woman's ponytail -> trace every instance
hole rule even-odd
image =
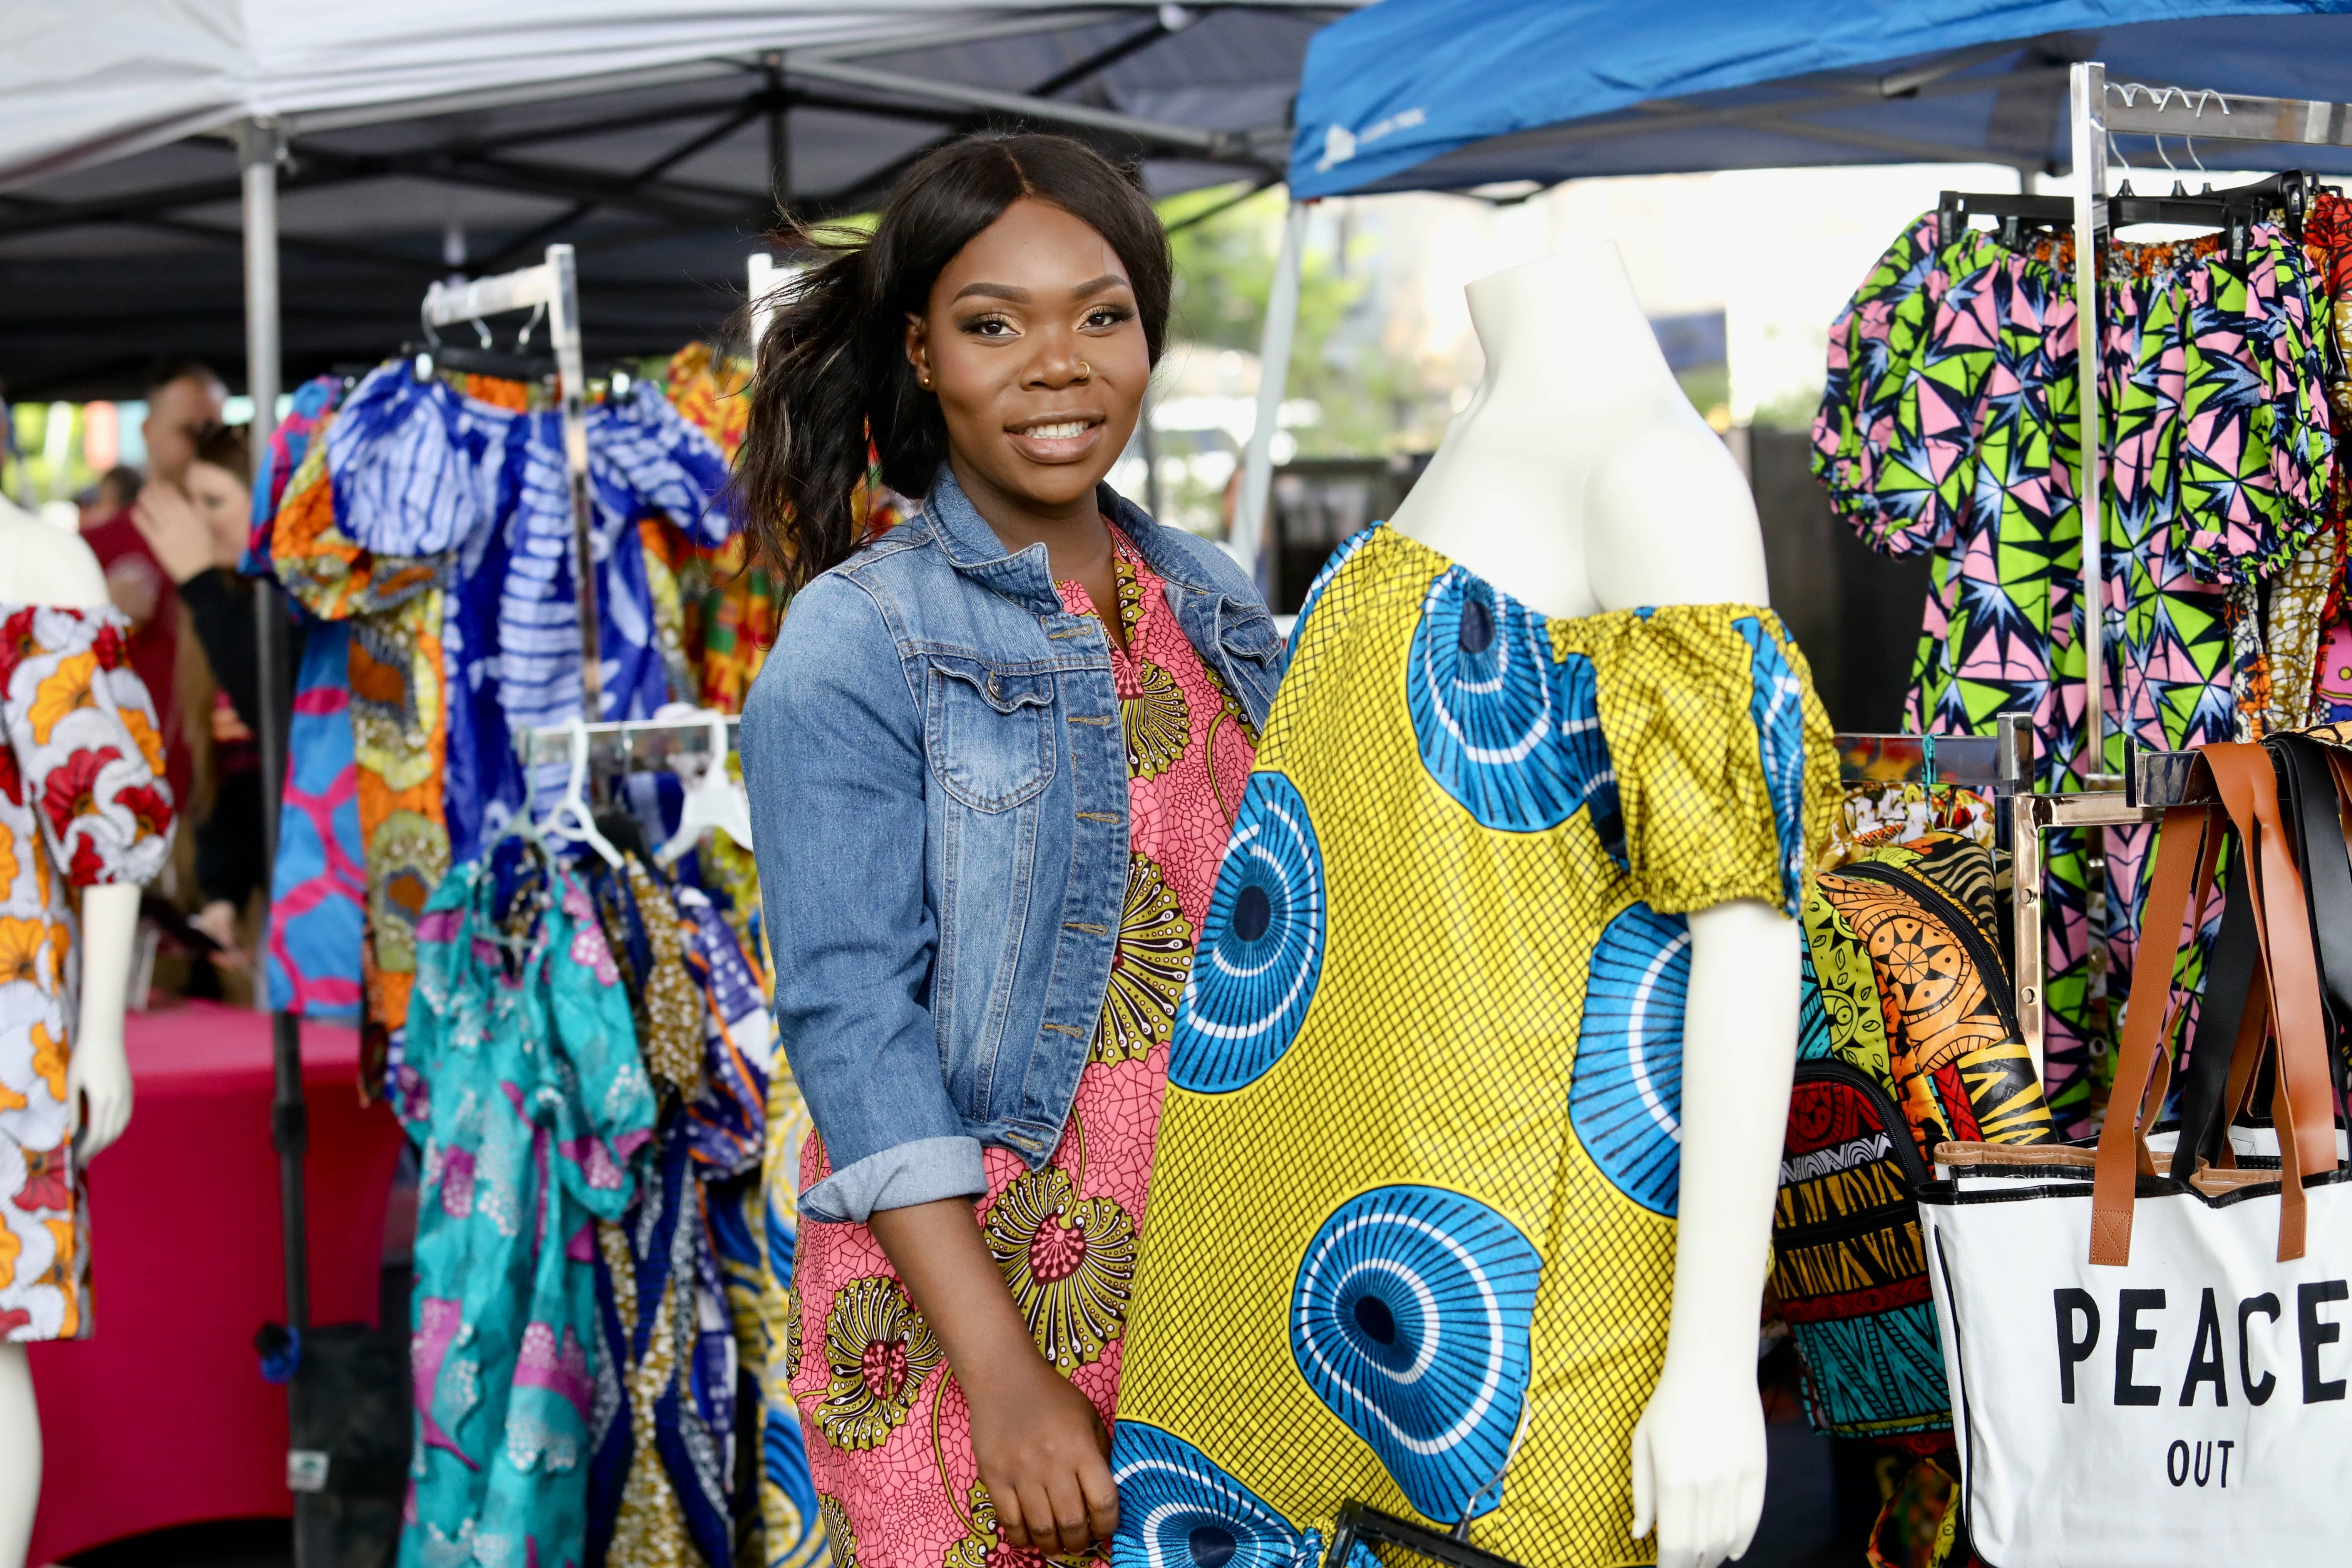
[[[882,366],[872,364],[863,331],[867,244],[865,236],[824,234],[796,229],[777,237],[803,254],[814,249],[823,258],[791,282],[758,347],[747,425],[733,477],[737,505],[751,536],[753,552],[795,589],[850,554],[857,542],[852,494],[866,474],[867,398]]]

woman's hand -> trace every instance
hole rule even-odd
[[[1117,1494],[1108,1462],[1109,1439],[1090,1401],[1045,1361],[983,1242],[969,1200],[952,1198],[873,1213],[868,1224],[949,1358],[971,1409],[972,1450],[1005,1544],[1049,1553],[1075,1553],[1114,1535],[1118,1521]]]
[[[144,486],[131,513],[134,526],[174,584],[183,584],[216,565],[216,548],[213,531],[198,514],[192,501],[175,486],[164,481]]]
[[[978,1389],[960,1373],[971,1415],[971,1443],[981,1479],[993,1505],[1004,1543],[1049,1554],[1077,1553],[1096,1541],[1108,1542],[1118,1529],[1118,1497],[1108,1462],[1111,1441],[1091,1401],[1039,1356],[1025,1332]]]

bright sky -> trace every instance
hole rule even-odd
[[[2017,176],[2005,168],[1969,165],[1775,170],[1580,181],[1506,208],[1454,196],[1412,195],[1354,199],[1347,222],[1376,245],[1389,299],[1391,345],[1455,363],[1463,385],[1475,384],[1481,363],[1462,289],[1478,278],[1591,239],[1618,243],[1646,312],[1660,316],[1722,310],[1727,315],[1735,417],[1745,419],[1757,405],[1819,391],[1829,323],[1904,224],[1934,204],[1940,189],[2013,192]]]

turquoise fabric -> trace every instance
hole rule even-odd
[[[584,890],[567,873],[539,865],[536,853],[509,839],[478,861],[457,867],[434,895],[418,927],[418,1004],[409,1016],[407,1056],[426,1090],[405,1109],[422,1153],[413,1311],[416,1408],[411,1500],[399,1557],[401,1568],[453,1568],[482,1563],[517,1568],[572,1568],[583,1562],[597,1315],[593,1219],[618,1219],[635,1196],[656,1112],[624,988]]]

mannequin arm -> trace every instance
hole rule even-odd
[[[1692,958],[1685,1022],[1678,1243],[1664,1372],[1633,1438],[1633,1537],[1658,1529],[1658,1568],[1708,1568],[1748,1551],[1760,1517],[1766,1469],[1764,1421],[1756,1380],[1759,1303],[1769,1258],[1769,1231],[1795,1059],[1800,972],[1794,923],[1761,901],[1738,900],[1691,914]]]
[[[82,890],[79,1014],[68,1071],[68,1102],[79,1135],[79,1158],[89,1160],[121,1135],[132,1109],[132,1087],[124,1047],[124,1021],[141,890],[136,884],[92,886]]]

